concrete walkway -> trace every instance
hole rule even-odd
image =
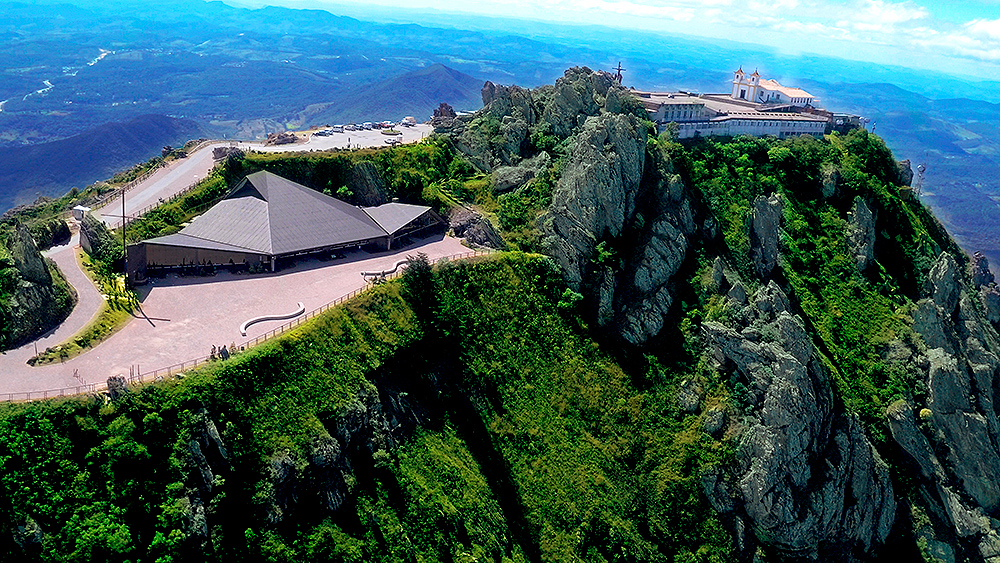
[[[309,312],[367,285],[360,272],[391,269],[397,261],[421,251],[433,259],[469,252],[459,239],[440,235],[417,241],[400,250],[378,253],[352,251],[343,258],[326,262],[311,258],[275,274],[243,275],[222,273],[209,277],[182,277],[174,275],[152,281],[140,290],[142,317],[135,319],[102,344],[66,362],[32,368],[24,362],[33,355],[33,345],[29,344],[0,356],[0,401],[8,394],[52,390],[86,384],[101,384],[111,375],[129,375],[131,366],[137,366],[137,371],[146,372],[209,355],[212,346],[239,344],[273,330],[286,321],[261,322],[250,327],[246,339],[239,334],[240,325],[251,317],[293,311],[300,301]],[[49,252],[82,296],[76,311],[60,327],[39,341],[39,350],[64,342],[89,321],[99,306],[102,298],[80,269],[69,245]]]

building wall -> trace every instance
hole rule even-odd
[[[743,135],[766,136],[775,136],[780,138],[805,134],[820,136],[825,133],[827,123],[820,121],[813,122],[799,121],[767,120],[756,119],[750,120],[731,119],[722,121],[706,121],[690,123],[678,123],[678,138],[684,139],[699,136],[732,136]],[[660,124],[660,132],[665,131],[667,124]]]
[[[221,265],[233,263],[238,264],[244,263],[251,265],[267,261],[267,257],[259,254],[190,248],[143,243],[145,250],[145,261],[147,266],[178,266],[182,265],[211,264]]]

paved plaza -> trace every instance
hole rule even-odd
[[[347,251],[344,257],[328,261],[307,257],[280,272],[254,275],[223,273],[205,277],[169,275],[140,288],[142,317],[131,320],[129,324],[102,344],[67,362],[34,367],[24,363],[35,353],[32,342],[0,356],[0,394],[47,390],[104,382],[111,375],[129,375],[133,365],[143,373],[208,355],[212,346],[239,344],[270,331],[288,321],[269,321],[251,325],[245,338],[240,335],[240,325],[252,317],[292,313],[302,303],[309,312],[367,285],[360,272],[388,270],[408,256],[424,252],[431,260],[471,252],[459,239],[439,235],[415,241],[404,248],[386,252],[371,253],[361,250]],[[66,322],[38,342],[39,350],[64,342],[87,323],[100,307],[101,297],[75,261],[73,244],[49,252],[81,295],[81,303]]]

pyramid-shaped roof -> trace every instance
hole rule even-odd
[[[260,254],[277,255],[366,241],[386,236],[387,232],[361,209],[266,171],[261,171],[249,175],[239,182],[226,197],[178,233],[192,246],[217,248],[222,245]],[[157,243],[181,242],[172,240],[153,239],[146,242]]]
[[[401,229],[431,210],[429,207],[395,202],[391,202],[375,207],[367,207],[362,209],[383,229],[388,233],[394,235]]]

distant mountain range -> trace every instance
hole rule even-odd
[[[0,150],[0,211],[21,204],[29,203],[41,196],[58,196],[74,187],[81,187],[110,177],[116,173],[159,154],[164,145],[180,145],[189,139],[202,137],[202,128],[192,120],[178,119],[160,115],[143,115],[125,122],[110,123],[62,140],[24,147],[16,147]]]
[[[439,64],[435,64],[429,67],[407,73],[382,82],[359,87],[356,91],[345,92],[334,102],[319,105],[305,120],[310,123],[338,123],[359,122],[385,118],[396,119],[406,116],[413,116],[419,121],[427,121],[441,102],[446,102],[458,110],[476,110],[482,107],[481,91],[484,81]]]

